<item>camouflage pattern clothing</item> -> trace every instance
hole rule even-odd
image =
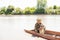
[[[40,27],[44,27],[45,26],[41,23],[38,24],[37,22],[35,25],[35,30],[38,34],[39,33],[39,29]]]

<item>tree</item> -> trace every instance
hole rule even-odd
[[[60,6],[58,6],[57,9],[60,9]]]
[[[24,11],[25,11],[24,14],[31,14],[30,11],[30,7],[26,7]]]
[[[35,10],[35,14],[44,14],[45,13],[45,9],[41,8],[42,9],[37,9]]]
[[[26,7],[24,11],[25,14],[34,14],[36,9],[37,8],[31,7],[33,8],[27,7]]]
[[[49,7],[45,9],[45,13],[48,14],[52,14],[53,12],[53,7]]]
[[[11,14],[13,12],[14,8],[14,6],[9,5],[7,9],[5,14],[8,15],[6,14]]]
[[[30,13],[33,14],[35,13],[36,8],[32,7],[31,9],[30,7]]]
[[[23,14],[22,13],[22,11],[19,7],[15,9],[12,13],[12,14],[17,15]]]
[[[45,9],[47,1],[48,0],[37,0],[37,7],[36,11],[38,14],[45,13]]]
[[[6,7],[2,7],[0,11],[0,14],[5,14],[6,11]]]
[[[53,9],[57,9],[57,7],[58,6],[54,5]]]
[[[46,7],[47,0],[37,0],[37,9],[44,8]]]

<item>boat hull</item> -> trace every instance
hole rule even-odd
[[[54,34],[54,35],[57,35],[56,31],[55,34],[53,33],[52,32],[54,32],[54,31],[51,32],[51,31],[46,31],[45,34],[40,34],[35,32],[34,30],[24,30],[26,32],[30,34],[37,36],[37,37],[40,37],[48,40],[60,40],[60,38],[52,37],[52,36],[46,35],[46,34]],[[50,33],[49,32],[50,32]]]

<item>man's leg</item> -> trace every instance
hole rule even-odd
[[[42,29],[40,29],[39,32],[40,34],[44,34],[45,32],[44,28]]]

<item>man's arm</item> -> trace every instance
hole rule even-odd
[[[45,26],[42,24],[41,24],[39,29],[43,28],[45,31]]]
[[[37,29],[36,25],[37,26],[35,23],[35,30]]]

